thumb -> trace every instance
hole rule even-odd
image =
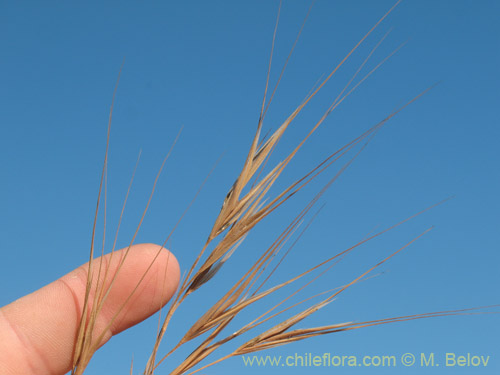
[[[85,295],[88,265],[85,264],[54,282],[0,309],[0,374],[53,375],[62,375],[71,370],[73,353]],[[177,260],[168,250],[162,248],[159,256],[130,300],[104,335],[103,343],[107,342],[112,336],[138,323],[153,314],[171,298],[178,286],[180,272]],[[160,245],[142,244],[132,246],[107,298],[106,302],[98,317],[94,332],[101,333],[129,296],[160,249]],[[103,257],[103,266],[110,262],[109,275],[113,276],[126,249],[114,252],[112,258],[109,254]],[[95,259],[93,268],[98,269],[100,259]]]

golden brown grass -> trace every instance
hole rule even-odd
[[[176,295],[167,307],[165,317],[159,327],[150,358],[144,369],[146,375],[153,375],[160,364],[181,346],[201,337],[190,353],[170,374],[192,374],[231,357],[242,355],[317,336],[372,326],[431,317],[471,313],[472,309],[436,312],[360,322],[343,322],[311,328],[296,328],[297,324],[327,305],[348,288],[367,277],[370,273],[432,229],[428,229],[399,249],[343,286],[332,290],[324,288],[314,296],[287,305],[298,293],[322,276],[342,257],[360,245],[389,231],[432,207],[426,209],[357,243],[282,283],[270,287],[266,285],[269,278],[281,264],[293,245],[278,259],[277,255],[296,231],[327,189],[343,173],[386,122],[407,106],[422,96],[425,92],[419,94],[375,125],[330,155],[304,175],[272,197],[269,191],[304,144],[334,109],[387,60],[392,54],[388,56],[362,77],[358,77],[362,69],[385,37],[378,42],[343,89],[307,134],[286,157],[271,168],[267,165],[274,150],[293,121],[352,54],[391,12],[398,5],[399,0],[368,32],[271,135],[265,141],[261,135],[265,116],[295,45],[290,52],[272,92],[268,96],[272,56],[279,14],[276,23],[265,90],[256,131],[240,173],[224,199],[204,245],[182,279]],[[277,235],[275,240],[224,294],[214,305],[208,308],[167,353],[160,354],[160,345],[164,339],[171,319],[183,302],[210,281],[237,249],[249,232],[268,216],[357,146],[358,150],[288,224],[285,230]],[[103,332],[96,332],[95,324],[109,293],[146,214],[162,168],[172,149],[168,153],[159,171],[137,229],[116,273],[111,276],[106,265],[94,262],[96,248],[95,237],[98,212],[102,208],[106,217],[106,193],[107,159],[111,124],[112,104],[109,119],[106,150],[97,202],[90,254],[87,288],[74,356],[73,374],[78,375],[83,373],[93,355],[102,342],[104,334],[120,312],[119,310]],[[275,301],[272,308],[262,311],[254,311],[255,318],[229,334],[224,330],[240,312],[291,284],[295,287],[286,297]],[[218,357],[214,356],[218,349],[244,334],[245,342],[229,353]],[[312,280],[304,282],[304,276],[314,274]],[[263,323],[272,323],[271,328],[262,329]],[[287,317],[289,310],[299,308],[297,312]],[[323,299],[315,303],[310,301],[322,295]],[[162,245],[166,244],[175,227]],[[115,248],[115,236],[111,257]]]

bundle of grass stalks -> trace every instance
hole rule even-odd
[[[333,288],[324,277],[341,259],[361,245],[386,233],[441,203],[434,204],[386,228],[376,231],[349,247],[336,252],[314,265],[291,275],[287,280],[272,284],[272,277],[279,268],[286,267],[286,258],[317,215],[319,200],[331,186],[351,165],[376,135],[393,117],[427,93],[430,88],[416,94],[367,130],[354,138],[284,186],[276,183],[309,139],[336,108],[398,51],[401,46],[367,69],[374,53],[388,34],[373,43],[372,48],[329,106],[309,128],[306,136],[295,144],[292,150],[275,162],[272,157],[284,136],[301,112],[318,95],[324,86],[370,36],[398,5],[399,1],[376,22],[350,51],[312,89],[299,104],[274,131],[268,133],[264,126],[266,115],[276,93],[286,67],[307,19],[307,14],[276,82],[271,82],[272,61],[280,15],[279,10],[270,49],[269,67],[261,106],[254,137],[249,142],[249,149],[240,171],[220,203],[220,211],[207,229],[207,238],[191,266],[185,269],[178,290],[168,305],[162,308],[162,315],[149,359],[144,366],[143,374],[148,375],[162,373],[161,367],[179,348],[191,345],[189,354],[179,363],[171,364],[173,375],[196,373],[227,359],[258,352],[279,346],[323,335],[418,319],[473,313],[475,309],[441,311],[362,321],[335,321],[323,326],[308,326],[306,319],[319,310],[324,309],[342,293],[354,285],[369,278],[378,268],[433,228],[426,229],[387,256],[363,271],[344,285]],[[105,327],[97,326],[98,319],[105,309],[108,297],[134,243],[137,234],[146,215],[162,169],[174,148],[169,150],[154,182],[150,196],[129,246],[121,256],[116,272],[109,271],[111,262],[95,261],[96,256],[105,254],[104,240],[102,248],[95,242],[99,213],[106,212],[106,192],[108,161],[108,149],[110,142],[112,105],[109,119],[106,148],[93,229],[85,297],[75,348],[72,375],[83,374],[96,350],[101,346],[119,314],[134,297],[147,275],[147,271],[122,306]],[[213,305],[203,307],[203,311],[180,338],[174,341],[168,339],[169,326],[186,301],[197,297],[238,252],[247,237],[261,224],[293,199],[301,191],[315,182],[317,177],[326,175],[327,179],[284,226],[271,243],[262,244],[253,263],[249,263],[232,285],[221,285],[221,294]],[[159,247],[148,271],[164,250],[176,228],[176,224]],[[311,286],[316,289],[306,297],[298,297],[300,292]],[[238,318],[243,314],[253,317],[244,323]],[[263,308],[259,303],[265,300],[272,301]],[[115,237],[110,257],[114,254],[116,241]],[[160,345],[166,341],[169,348]]]

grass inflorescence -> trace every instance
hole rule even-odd
[[[350,287],[370,277],[371,273],[433,228],[427,229],[344,285],[333,289],[326,283],[319,281],[341,259],[359,246],[390,231],[435,206],[429,207],[389,227],[371,234],[359,242],[328,257],[317,264],[289,277],[286,281],[270,285],[271,277],[279,267],[284,267],[284,260],[315,217],[319,200],[330,187],[355,160],[385,124],[405,108],[424,95],[429,89],[424,90],[390,113],[380,121],[310,168],[308,172],[296,177],[295,181],[276,192],[272,188],[303,146],[334,110],[401,48],[401,45],[366,72],[366,65],[388,34],[378,41],[327,109],[310,128],[306,136],[282,159],[273,165],[271,156],[277,148],[284,135],[300,113],[319,93],[324,86],[399,3],[390,8],[345,56],[311,91],[281,125],[264,137],[264,121],[293,50],[306,22],[307,15],[274,86],[270,82],[273,54],[280,15],[279,10],[272,41],[268,72],[256,131],[239,174],[221,202],[220,212],[207,230],[207,238],[192,265],[186,270],[176,294],[162,312],[164,316],[159,325],[150,357],[144,368],[144,375],[153,375],[170,355],[182,346],[192,344],[192,352],[180,363],[176,364],[171,374],[192,374],[232,357],[253,353],[286,344],[323,335],[373,326],[424,318],[474,313],[475,309],[468,309],[409,315],[357,322],[343,321],[321,326],[303,328],[299,323],[329,304]],[[192,298],[209,283],[226,264],[253,229],[288,202],[300,191],[314,182],[317,177],[331,171],[331,166],[341,165],[289,221],[282,232],[277,233],[273,242],[263,246],[255,261],[232,284],[225,287],[220,298],[205,310],[177,342],[169,341],[170,349],[162,352],[161,345],[165,340],[173,316],[188,298]],[[151,190],[150,196],[129,246],[119,260],[120,264],[116,272],[110,273],[109,264],[93,260],[99,247],[95,242],[98,215],[102,209],[105,220],[106,215],[108,151],[110,140],[112,105],[109,119],[106,147],[93,229],[85,299],[75,349],[72,374],[83,374],[95,351],[102,345],[105,335],[121,311],[131,299],[147,273],[104,329],[96,330],[96,323],[106,303],[107,298],[134,242],[150,204],[159,175],[172,150],[168,151]],[[228,328],[242,312],[250,311],[254,318],[239,326]],[[319,289],[309,297],[297,300],[298,294],[312,283]],[[251,310],[262,300],[271,298],[273,302],[270,308]],[[175,226],[158,249],[158,257],[176,228]],[[235,343],[229,352],[219,353],[229,343]],[[118,229],[110,252],[113,257]],[[105,248],[103,235],[102,254]]]

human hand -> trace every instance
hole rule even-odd
[[[0,375],[62,375],[71,370],[73,352],[85,294],[88,265],[85,264],[48,285],[1,308],[0,309]],[[140,322],[153,314],[171,298],[177,288],[180,275],[179,266],[175,257],[164,248],[131,299],[105,334],[102,345],[114,335]],[[96,324],[95,332],[102,332],[130,294],[159,250],[159,246],[152,244],[133,245],[117,277]],[[114,253],[110,265],[109,275],[114,275],[126,248]],[[110,254],[104,256],[105,264],[110,260]],[[94,270],[98,268],[99,259],[95,259]]]

